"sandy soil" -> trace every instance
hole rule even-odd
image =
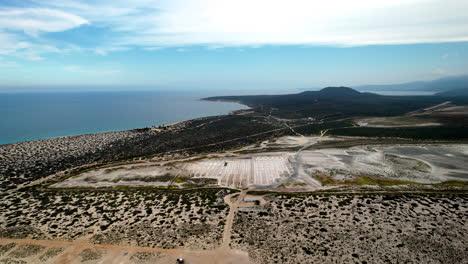
[[[10,261],[14,263],[13,261],[29,263],[56,263],[58,264],[79,263],[150,263],[173,264],[177,258],[184,258],[188,264],[203,264],[207,263],[220,264],[249,264],[250,263],[247,253],[240,250],[232,250],[225,248],[203,251],[196,251],[184,249],[171,249],[130,246],[111,245],[51,240],[15,239],[0,239],[0,245],[5,245],[14,244],[9,250],[4,252],[5,258],[0,259],[0,262]],[[15,256],[14,253],[23,248],[29,248],[23,256]],[[60,248],[61,250],[58,254],[54,255],[48,254],[49,250],[53,248]],[[39,248],[39,250],[33,251],[34,248]]]
[[[237,209],[242,202],[247,192],[247,190],[245,190],[237,194],[235,194],[229,195],[224,198],[225,203],[229,206],[229,213],[226,219],[226,222],[223,234],[223,242],[221,246],[221,248],[225,249],[230,247],[231,239],[232,227],[234,219],[236,212]],[[233,200],[234,197],[234,202]]]

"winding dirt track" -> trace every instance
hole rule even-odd
[[[10,250],[10,252],[19,246],[24,245],[39,245],[47,248],[60,247],[65,249],[61,254],[54,259],[52,263],[64,264],[73,263],[80,263],[79,253],[84,249],[89,248],[100,250],[104,250],[104,255],[98,263],[127,263],[131,262],[130,257],[137,252],[160,253],[161,257],[157,262],[164,264],[169,263],[173,264],[177,258],[182,258],[186,259],[188,263],[193,264],[211,263],[220,264],[232,264],[237,263],[246,264],[250,263],[247,253],[240,251],[220,248],[213,250],[199,251],[184,249],[172,249],[154,248],[135,246],[109,245],[105,244],[97,244],[82,242],[70,241],[48,240],[20,239],[0,239],[0,244],[15,243],[16,247]],[[38,258],[42,252],[25,260],[29,263],[40,263]]]
[[[223,241],[221,247],[221,248],[225,249],[230,247],[231,237],[232,226],[233,224],[235,213],[239,205],[242,201],[247,193],[248,190],[243,190],[242,192],[229,195],[228,195],[224,198],[224,202],[229,205],[229,212],[226,221],[223,234]],[[237,196],[236,200],[233,203],[232,198],[235,196]]]
[[[16,243],[15,247],[9,250],[11,252],[20,246],[25,245],[35,245],[44,246],[46,249],[51,248],[64,248],[64,251],[54,259],[51,263],[67,264],[70,263],[80,263],[80,258],[79,253],[88,248],[105,251],[98,263],[131,263],[131,256],[136,252],[159,253],[162,257],[158,258],[158,263],[164,264],[175,263],[175,259],[180,258],[186,259],[189,264],[204,264],[208,263],[219,264],[251,264],[247,253],[239,250],[230,249],[231,233],[236,211],[239,205],[243,200],[248,190],[245,190],[241,192],[228,195],[223,200],[230,206],[224,229],[222,245],[218,248],[213,250],[205,250],[201,251],[179,248],[174,249],[156,248],[126,245],[95,244],[83,241],[40,240],[32,239],[16,239],[0,238],[0,244]],[[24,259],[29,263],[40,263],[39,258],[46,250],[34,256]]]

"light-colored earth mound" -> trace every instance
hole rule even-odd
[[[356,122],[359,126],[388,128],[395,127],[416,127],[433,126],[437,126],[442,125],[434,119],[411,116],[398,116],[396,117],[376,117],[361,119],[356,120]]]
[[[62,182],[53,185],[51,186],[57,188],[78,187],[98,187],[131,186],[174,187],[173,188],[195,187],[197,184],[205,187],[211,185],[238,188],[269,186],[276,184],[293,173],[293,169],[290,160],[293,154],[282,154],[275,153],[266,155],[241,156],[237,158],[232,157],[208,159],[197,161],[172,163],[168,165],[155,164],[150,166],[146,165],[127,166],[106,168],[94,170],[80,174],[76,177],[72,177]]]
[[[165,187],[169,186],[175,175],[173,167],[167,166],[122,166],[120,167],[105,168],[94,170],[80,174],[78,177],[72,177],[63,182],[53,185],[53,187],[67,188],[68,187],[102,187],[125,186],[142,186]]]
[[[359,118],[354,121],[360,126],[375,127],[385,127],[389,128],[394,127],[414,127],[437,126],[453,118],[465,118],[468,114],[468,106],[455,106],[449,101],[433,106],[407,113],[406,115],[387,117],[377,117]]]
[[[202,187],[263,188],[293,188],[299,190],[313,190],[324,188],[320,182],[325,183],[324,179],[332,180],[334,185],[346,184],[364,177],[380,178],[405,183],[441,183],[447,181],[468,181],[468,145],[408,145],[386,146],[359,146],[348,148],[328,148],[314,150],[314,144],[325,139],[324,137],[283,137],[278,140],[284,145],[285,150],[281,152],[268,152],[248,154],[221,153],[211,156],[202,156],[189,159],[128,165],[95,169],[67,179],[51,186],[57,188],[82,187],[146,186],[177,189]],[[267,150],[273,144],[280,145],[277,140],[272,143],[265,142]],[[294,151],[288,150],[292,146],[303,146]],[[325,138],[329,140],[347,140],[341,139]]]
[[[192,177],[211,178],[218,178],[220,186],[225,186],[238,188],[242,188],[258,186],[268,186],[276,183],[281,179],[290,176],[293,172],[288,155],[273,155],[269,156],[261,155],[262,156],[257,156],[234,159],[214,160],[209,160],[186,164],[182,169],[190,173]]]
[[[332,177],[336,180],[343,180],[357,178],[364,176],[372,176],[381,177],[386,179],[399,180],[422,183],[438,183],[451,180],[468,180],[468,145],[444,146],[437,146],[430,145],[426,146],[408,146],[386,147],[355,147],[348,149],[326,149],[318,151],[304,151],[300,153],[301,157],[306,167],[306,171],[312,176],[325,174]]]

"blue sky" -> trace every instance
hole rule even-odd
[[[238,1],[216,0],[111,0],[89,1],[65,0],[35,0],[27,1],[1,0],[0,5],[0,91],[90,90],[115,89],[235,89],[275,90],[317,88],[333,85],[381,84],[434,79],[446,76],[468,74],[468,0],[383,0],[379,1],[363,0],[348,1],[274,0]]]

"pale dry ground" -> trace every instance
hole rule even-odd
[[[435,112],[441,115],[459,115],[464,116],[468,115],[468,106],[448,106],[448,107],[438,110]]]
[[[337,149],[333,148],[314,150],[314,145],[323,141],[346,141],[346,138],[327,137],[323,135],[319,137],[290,136],[245,147],[236,151],[217,153],[205,156],[196,156],[184,159],[146,162],[91,170],[53,185],[51,187],[102,187],[125,186],[143,186],[181,188],[188,188],[220,186],[234,188],[253,188],[307,191],[331,188],[330,186],[322,186],[320,177],[329,177],[338,184],[345,181],[356,180],[362,177],[375,177],[384,179],[429,184],[450,181],[468,181],[468,145],[431,145],[361,146]],[[255,153],[245,154],[245,151],[257,150]],[[275,152],[267,152],[268,149],[275,149]],[[258,150],[263,148],[266,152],[262,152]]]
[[[256,186],[270,186],[275,184],[283,178],[290,176],[294,172],[290,162],[291,154],[272,154],[268,155],[262,155],[246,156],[235,159],[234,158],[228,159],[205,160],[183,165],[182,170],[187,171],[191,177],[200,178],[217,178],[220,186],[239,188],[252,188]]]
[[[447,181],[468,181],[468,145],[417,145],[403,146],[383,146],[379,147],[369,146],[356,147],[345,149],[324,149],[316,151],[303,151],[301,154],[302,160],[307,167],[306,171],[310,175],[327,175],[338,181],[343,180],[357,179],[363,176],[368,176],[379,177],[384,179],[406,181],[421,183],[439,183]]]
[[[229,206],[229,213],[226,219],[226,222],[223,234],[223,242],[221,246],[222,249],[226,249],[230,248],[232,228],[233,223],[236,212],[237,209],[242,202],[245,196],[246,196],[247,190],[245,190],[237,194],[233,194],[229,195],[224,198],[225,203]],[[232,200],[234,197],[234,201]]]
[[[400,116],[386,117],[378,117],[358,118],[353,121],[360,126],[375,127],[385,127],[389,128],[394,127],[415,127],[436,126],[443,125],[437,120],[440,118],[444,119],[449,118],[454,118],[458,117],[465,118],[468,116],[468,106],[455,106],[448,101],[443,103],[408,113]]]
[[[82,242],[74,242],[51,240],[15,239],[0,239],[0,263],[55,263],[59,264],[100,263],[107,263],[111,264],[124,263],[150,263],[173,264],[177,258],[184,258],[188,264],[204,264],[208,263],[219,264],[248,264],[252,263],[249,259],[248,254],[240,250],[233,250],[226,248],[222,248],[211,250],[199,251],[183,249],[172,249],[156,248],[133,246],[128,246],[97,244]],[[2,254],[7,257],[2,258]]]
[[[436,120],[431,120],[427,118],[423,118],[414,116],[398,116],[396,117],[376,117],[360,119],[356,120],[356,123],[360,126],[381,128],[404,127],[417,127],[438,126],[442,124],[435,121]]]
[[[147,161],[137,161],[139,163],[114,166],[87,171],[76,176],[71,177],[64,181],[53,184],[51,188],[90,187],[139,186],[166,187],[171,186],[177,188],[213,186],[219,186],[235,188],[269,188],[280,185],[284,180],[293,175],[300,175],[304,176],[301,167],[301,173],[297,173],[295,166],[301,162],[296,161],[297,154],[305,148],[318,142],[330,138],[322,137],[286,136],[273,141],[267,141],[260,143],[261,148],[267,149],[272,148],[287,149],[292,147],[297,148],[298,152],[267,152],[260,154],[245,155],[241,152],[257,149],[257,145],[247,146],[238,150],[212,154],[204,156],[195,156],[183,159]],[[304,182],[307,182],[309,187],[304,189],[310,190],[317,189],[321,184],[309,177],[302,177]],[[208,184],[209,180],[205,179],[217,179],[217,184]]]

